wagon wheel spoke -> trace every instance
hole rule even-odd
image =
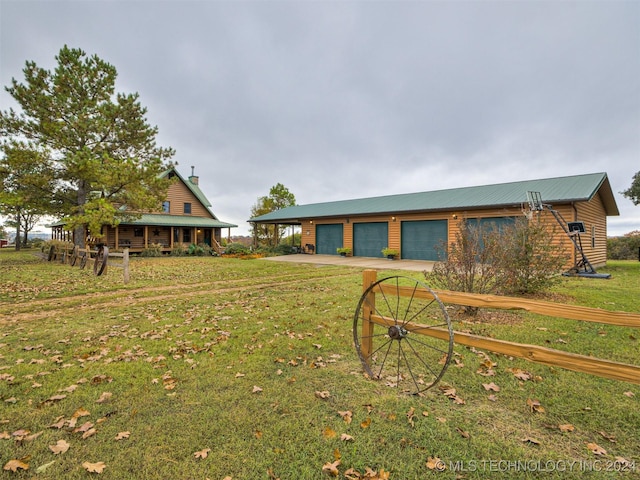
[[[109,252],[108,247],[102,245],[98,247],[98,248],[94,262],[94,275],[98,276],[102,275],[107,265]]]
[[[366,373],[372,378],[385,381],[391,386],[396,386],[403,391],[419,394],[434,386],[443,376],[450,362],[453,352],[453,331],[450,319],[444,306],[435,293],[424,283],[409,277],[393,276],[374,282],[362,295],[355,312],[353,327],[354,343]]]
[[[72,252],[70,259],[70,264],[71,266],[75,266],[79,256],[79,246],[77,245],[75,245]]]

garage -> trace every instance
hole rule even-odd
[[[353,255],[364,257],[382,257],[382,249],[388,246],[388,222],[372,222],[368,223],[353,223]]]
[[[404,259],[437,261],[441,259],[440,256],[442,246],[447,244],[448,232],[448,224],[447,220],[426,220],[424,221],[403,221],[401,225],[401,257]]]
[[[322,224],[316,226],[316,254],[326,254],[337,255],[337,249],[343,246],[343,224]]]

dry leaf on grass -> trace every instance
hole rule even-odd
[[[326,399],[330,397],[330,392],[326,391],[316,391],[315,394],[316,397],[322,399]]]
[[[94,463],[88,462],[82,462],[82,467],[90,473],[96,473],[101,474],[104,470],[106,468],[106,464],[103,462],[98,462]]]
[[[322,433],[324,438],[332,438],[336,437],[337,433],[337,432],[330,427],[325,427]]]
[[[541,404],[539,400],[533,399],[528,398],[526,403],[529,407],[531,412],[542,413],[546,412],[544,408]]]
[[[130,436],[130,432],[128,431],[122,431],[124,432],[120,432],[116,435],[115,440],[118,441],[124,439],[128,439]]]
[[[336,477],[338,476],[340,472],[339,473],[338,467],[342,461],[338,460],[337,460],[333,462],[327,462],[322,468],[322,472],[331,476]]]
[[[252,393],[260,393],[264,390],[263,389],[259,387],[254,385],[253,388]]]
[[[345,422],[345,423],[350,424],[352,421],[352,415],[353,415],[351,411],[338,411],[338,414],[342,417]]]
[[[482,384],[485,389],[485,390],[490,391],[498,392],[500,391],[500,387],[494,383],[492,381],[491,383],[485,384],[484,383]]]
[[[99,404],[108,402],[111,398],[112,397],[112,393],[110,392],[103,392],[98,400],[95,402]]]
[[[445,463],[438,457],[429,457],[427,462],[426,463],[427,468],[431,470],[443,471],[447,468],[446,467]]]
[[[354,441],[353,437],[347,434],[343,433],[340,438],[341,440],[342,441],[346,441],[344,442],[350,441]]]
[[[575,428],[572,424],[563,424],[559,425],[560,432],[572,432],[576,429]]]
[[[97,432],[98,431],[94,428],[92,428],[88,430],[82,435],[82,438],[83,440],[88,438],[96,434]]]
[[[58,442],[54,445],[49,445],[49,449],[55,454],[59,454],[64,453],[70,448],[70,444],[64,440],[63,439],[56,441]]]
[[[589,443],[588,442],[587,447],[593,454],[600,456],[598,455],[607,455],[607,451],[606,450],[595,443]]]
[[[26,463],[25,463],[20,460],[14,459],[15,460],[10,460],[4,465],[3,469],[7,471],[17,472],[20,469],[24,470],[28,470],[30,466]]]
[[[207,448],[204,449],[200,451],[198,451],[193,454],[195,458],[198,458],[203,459],[207,458],[209,452],[211,452],[211,449]]]

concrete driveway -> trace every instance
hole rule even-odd
[[[328,265],[334,265],[347,266],[365,269],[390,270],[432,271],[431,270],[435,262],[431,261],[409,260],[391,260],[380,258],[358,257],[344,257],[337,255],[298,254],[265,257],[264,260],[271,261]]]

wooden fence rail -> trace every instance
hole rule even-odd
[[[78,248],[71,246],[65,246],[52,248],[49,253],[49,261],[54,260],[58,260],[62,263],[71,265],[74,252],[77,258],[85,257],[85,262],[78,263],[83,269],[87,262],[94,261],[98,251],[90,248]],[[98,275],[102,274],[107,271],[107,266],[123,269],[123,280],[125,284],[129,283],[130,278],[129,257],[129,249],[125,248],[122,253],[108,251],[108,261]],[[110,259],[121,259],[115,262]]]
[[[640,385],[640,367],[638,366],[581,355],[534,345],[522,344],[459,332],[454,332],[454,342],[459,344],[520,358],[539,363],[616,380],[620,380]],[[510,297],[495,296],[436,290],[434,292],[443,303],[497,309],[518,309],[553,317],[636,328],[640,328],[640,314],[606,310]],[[411,288],[391,286],[379,284],[384,294],[427,298],[434,298],[427,290],[415,291]],[[420,330],[420,325],[412,324],[412,330],[419,329],[421,334],[446,340],[449,334],[445,329],[426,327]],[[369,322],[388,327],[394,323],[394,319],[374,314],[372,307]],[[363,275],[363,292],[376,281],[376,271],[367,269]]]

